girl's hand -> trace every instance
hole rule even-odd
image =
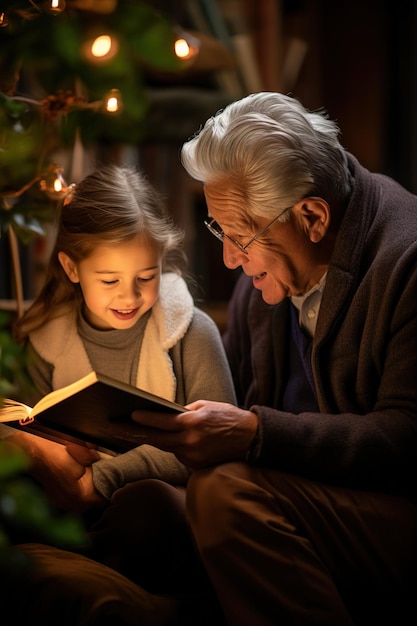
[[[92,479],[91,465],[97,458],[97,452],[91,449],[71,444],[69,451],[66,446],[20,430],[10,438],[14,443],[25,451],[30,461],[29,471],[32,476],[44,489],[51,503],[61,509],[73,512],[81,512],[92,506],[97,506],[103,504],[103,498],[95,491]]]
[[[69,454],[84,467],[88,467],[94,462],[100,459],[100,456],[98,452],[94,447],[78,445],[74,443],[70,443],[65,446]]]

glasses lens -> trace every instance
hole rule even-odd
[[[223,240],[224,235],[223,231],[219,225],[215,220],[209,220],[211,221],[206,221],[204,222],[207,227],[213,235],[217,237],[218,239]]]

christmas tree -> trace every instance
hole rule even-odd
[[[175,43],[178,39],[177,25],[146,2],[134,0],[15,0],[11,3],[0,1],[0,246],[7,238],[16,282],[14,290],[21,291],[18,281],[20,271],[15,238],[26,244],[37,234],[42,236],[46,224],[53,220],[57,203],[68,190],[66,174],[55,156],[64,150],[70,154],[76,144],[84,146],[135,143],[140,141],[145,131],[145,121],[149,105],[146,88],[146,76],[149,71],[180,73],[187,66],[183,63],[189,52],[183,50],[181,59],[175,51]],[[23,296],[18,292],[19,303]]]

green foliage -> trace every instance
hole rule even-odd
[[[0,573],[9,575],[23,570],[30,565],[21,555],[17,546],[13,544],[13,537],[26,534],[32,540],[65,547],[79,547],[85,544],[86,538],[85,530],[81,520],[73,516],[60,514],[54,511],[41,488],[26,476],[28,465],[28,460],[25,454],[16,447],[8,444],[7,441],[0,441]]]
[[[87,92],[88,101],[101,101],[111,89],[117,88],[121,93],[124,111],[115,117],[99,110],[92,116],[88,110],[78,110],[75,120],[69,119],[66,131],[79,127],[84,143],[100,140],[136,142],[143,137],[143,123],[147,109],[145,82],[146,71],[182,72],[184,65],[176,56],[174,50],[175,35],[172,23],[163,15],[144,2],[137,0],[118,0],[115,11],[100,14],[81,10],[71,10],[71,3],[67,2],[67,10],[56,16],[43,12],[35,13],[34,19],[22,19],[20,12],[9,12],[9,26],[0,30],[0,48],[3,53],[0,57],[0,88],[7,93],[14,90],[17,71],[43,90],[44,94],[53,94],[60,90],[74,90],[76,85]],[[86,44],[98,35],[108,33],[118,40],[118,53],[106,61],[92,60],[86,51]]]
[[[34,234],[44,234],[44,224],[52,221],[56,211],[57,199],[40,189],[38,184],[41,173],[47,169],[54,152],[61,149],[71,149],[77,132],[86,146],[96,143],[137,143],[144,135],[144,122],[148,108],[146,93],[146,74],[150,71],[179,72],[184,68],[174,53],[174,29],[169,20],[146,3],[139,0],[118,0],[113,11],[103,11],[99,3],[110,5],[102,0],[96,0],[97,11],[84,11],[80,2],[67,0],[67,9],[57,16],[40,10],[42,3],[25,0],[2,3],[7,13],[8,25],[0,29],[0,240],[11,226],[22,243],[28,243]],[[30,531],[30,535],[55,544],[69,546],[82,544],[85,538],[82,526],[77,518],[58,516],[50,507],[44,493],[27,477],[28,461],[23,452],[0,441],[0,572],[10,574],[28,565],[13,544],[12,536],[15,532]],[[15,396],[29,385],[24,353],[13,341],[9,333],[10,319],[0,312],[0,398]],[[117,38],[118,53],[106,62],[94,62],[86,56],[85,42],[106,32]],[[111,89],[119,89],[123,104],[121,112],[113,115],[104,111],[100,104]],[[83,107],[76,98],[81,93]]]
[[[52,155],[62,148],[71,152],[77,133],[85,146],[100,144],[135,144],[144,137],[146,116],[148,109],[146,78],[148,71],[181,72],[184,66],[174,53],[175,32],[170,20],[145,2],[138,0],[96,1],[94,10],[83,10],[81,1],[67,0],[66,10],[56,16],[42,10],[43,5],[25,0],[15,0],[5,6],[9,25],[0,29],[0,239],[11,226],[22,243],[28,243],[35,234],[44,234],[44,225],[52,220],[57,208],[57,199],[39,191],[38,184],[29,185],[51,164]],[[101,34],[110,34],[117,42],[117,53],[106,60],[92,60],[86,44]],[[108,113],[102,104],[112,88],[121,93],[122,108],[118,113]]]
[[[43,137],[43,126],[39,108],[0,93],[0,188],[2,192],[12,191],[19,188],[37,175],[37,168],[45,149],[45,137]]]
[[[64,148],[71,150],[77,132],[85,145],[102,142],[113,143],[136,143],[144,136],[144,122],[148,106],[146,95],[146,72],[153,70],[179,72],[183,67],[173,52],[174,30],[169,20],[144,2],[137,0],[118,0],[113,11],[84,11],[76,0],[67,0],[67,9],[59,15],[51,15],[39,9],[42,5],[28,0],[14,0],[6,5],[8,25],[0,30],[0,240],[11,226],[22,243],[28,243],[34,234],[44,234],[44,224],[52,222],[57,206],[57,199],[40,189],[38,182],[42,173],[46,171],[53,153]],[[77,518],[58,515],[50,506],[43,492],[28,476],[28,460],[23,452],[6,442],[0,442],[0,573],[9,576],[29,566],[13,542],[13,537],[27,531],[33,539],[67,547],[84,544],[85,539],[83,526]],[[10,318],[0,311],[0,399],[17,396],[30,385],[23,351],[13,340],[9,332]],[[118,53],[106,62],[93,62],[86,55],[85,43],[97,36],[108,33],[118,40]],[[124,104],[120,113],[112,115],[104,111],[100,104],[111,89],[119,89]]]
[[[3,397],[15,397],[20,392],[30,392],[31,388],[31,382],[26,369],[26,357],[23,348],[14,342],[10,332],[11,319],[10,314],[0,311],[0,406]]]
[[[37,541],[45,541],[51,544],[65,547],[80,546],[85,543],[85,532],[81,521],[76,517],[59,514],[52,509],[43,491],[27,475],[29,461],[24,452],[6,440],[0,441],[0,573],[17,573],[29,565],[13,544],[13,537],[22,533]],[[22,348],[13,341],[8,330],[10,320],[6,314],[0,312],[0,404],[4,397],[14,396],[20,390],[30,388],[30,382],[26,372],[25,356]]]

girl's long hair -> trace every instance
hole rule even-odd
[[[58,259],[58,252],[63,251],[76,263],[89,257],[98,245],[116,245],[129,240],[140,234],[152,245],[156,247],[160,254],[162,270],[183,274],[188,263],[182,246],[183,233],[174,223],[172,218],[167,212],[162,198],[145,177],[134,168],[125,166],[105,165],[97,169],[80,182],[69,197],[61,205],[57,220],[57,231],[55,243],[47,267],[44,285],[31,306],[15,325],[15,336],[17,341],[23,341],[34,330],[44,325],[47,321],[68,311],[80,308],[83,302],[80,285],[69,280]]]

